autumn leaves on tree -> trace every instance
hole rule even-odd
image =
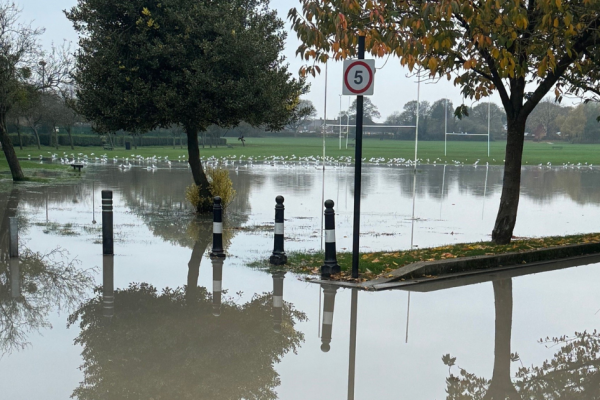
[[[288,15],[302,43],[297,52],[307,61],[323,62],[330,58],[338,60],[356,56],[358,35],[365,35],[367,50],[379,58],[389,55],[397,56],[402,64],[412,71],[417,67],[426,70],[432,79],[448,79],[461,88],[461,92],[466,98],[478,100],[498,92],[507,116],[507,139],[503,187],[499,210],[492,235],[493,241],[501,245],[510,242],[517,217],[525,125],[529,115],[546,94],[553,91],[557,100],[568,94],[594,100],[600,93],[600,70],[599,66],[600,44],[598,28],[600,23],[600,3],[592,0],[574,1],[548,0],[484,0],[478,1],[458,0],[423,1],[411,0],[301,0],[302,10],[292,9]],[[305,67],[307,73],[318,71],[318,66],[314,63]],[[460,107],[455,110],[459,118],[462,111]]]

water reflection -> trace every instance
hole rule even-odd
[[[114,290],[114,314],[110,326],[102,323],[105,314],[102,297],[98,296],[82,305],[70,318],[71,325],[79,320],[81,330],[76,340],[82,347],[84,381],[73,392],[74,397],[80,399],[243,399],[277,399],[275,389],[281,383],[274,367],[286,353],[297,351],[305,337],[294,327],[298,322],[306,320],[305,314],[297,310],[289,303],[277,300],[269,293],[255,294],[250,301],[238,304],[232,297],[223,296],[222,300],[216,300],[214,296],[221,296],[220,285],[213,285],[213,295],[205,288],[197,285],[197,271],[200,264],[202,241],[198,240],[191,256],[187,287],[167,288],[161,292],[147,283],[130,284],[128,288]],[[275,317],[279,322],[280,332],[276,333],[272,328]],[[218,259],[219,265],[213,264],[213,268],[223,268],[223,259]],[[217,306],[220,318],[213,318]],[[110,288],[104,288],[103,293],[110,292]],[[104,281],[110,285],[111,278]]]
[[[38,331],[43,328],[51,328],[48,318],[51,313],[61,309],[68,311],[81,301],[92,285],[91,271],[80,269],[76,261],[69,260],[68,253],[62,250],[58,249],[46,254],[35,253],[25,248],[20,248],[21,257],[0,262],[0,355],[27,347],[29,333]]]
[[[565,336],[551,339],[547,338],[540,342],[547,346],[556,347],[561,346],[552,359],[544,361],[541,366],[521,367],[515,375],[515,381],[511,380],[511,362],[519,361],[518,355],[511,352],[511,343],[513,312],[512,279],[493,280],[495,307],[495,331],[493,372],[491,380],[479,377],[462,368],[459,375],[450,374],[447,379],[447,399],[511,399],[598,399],[600,395],[600,335],[597,331],[589,332],[577,332],[571,337]],[[445,364],[452,368],[457,360],[447,355],[442,358]]]
[[[339,288],[340,287],[328,284],[320,284],[323,291],[323,312],[321,336],[321,351],[325,352],[329,352],[332,338],[333,322],[336,294]]]

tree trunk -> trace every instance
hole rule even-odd
[[[110,147],[114,149],[115,147],[113,137],[111,133],[107,133],[108,140],[109,144]]]
[[[36,138],[37,142],[38,149],[41,149],[41,146],[39,134],[36,127],[34,126],[32,126],[32,129]]]
[[[132,136],[132,140],[134,147],[135,150],[137,150],[137,144],[135,138],[136,135],[134,133]]]
[[[499,281],[493,281],[495,305],[495,340],[493,376],[489,387],[483,399],[490,400],[521,399],[511,380],[510,374],[511,352],[512,310],[512,279],[506,279]]]
[[[200,201],[197,207],[197,213],[206,213],[212,211],[212,195],[209,188],[209,183],[202,166],[200,158],[198,135],[198,130],[190,127],[186,127],[186,133],[188,141],[188,162],[190,166],[195,184],[199,187],[200,197],[203,201]]]
[[[26,180],[22,170],[18,159],[7,130],[4,116],[2,115],[0,118],[0,142],[12,175],[13,181],[19,181]]]
[[[58,132],[59,131],[57,131],[55,126],[53,126],[54,133],[55,139],[55,145],[57,150],[59,149]]]
[[[522,157],[524,142],[524,137],[526,118],[508,121],[507,139],[504,170],[503,185],[499,209],[492,235],[492,241],[497,244],[508,244],[511,240],[516,221],[520,192]]]
[[[23,150],[22,138],[20,128],[17,123],[16,130],[17,128],[17,133],[19,141],[20,150]]]
[[[70,146],[73,151],[74,149],[74,145],[71,131],[71,127],[67,127],[69,128],[66,128],[68,135],[70,143]]]

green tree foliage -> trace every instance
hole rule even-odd
[[[488,102],[480,103],[473,107],[467,107],[468,117],[463,117],[456,121],[456,131],[465,132],[473,134],[487,134],[488,130]],[[492,138],[499,138],[504,137],[506,133],[505,129],[506,121],[506,116],[503,110],[494,103],[489,103],[489,119],[490,133]]]
[[[304,82],[292,78],[280,53],[284,45],[283,23],[263,0],[218,0],[214,1],[176,0],[134,0],[125,2],[118,0],[79,0],[78,5],[66,13],[80,36],[75,79],[77,86],[78,110],[102,132],[113,132],[120,129],[142,133],[157,127],[168,127],[174,124],[181,125],[188,136],[189,161],[195,184],[201,187],[203,198],[212,197],[199,157],[198,134],[212,125],[232,126],[244,121],[254,126],[264,124],[273,129],[283,127],[289,119],[301,93],[305,90]],[[201,204],[197,211],[205,211],[207,204]]]
[[[316,109],[313,104],[310,100],[300,100],[294,108],[292,117],[287,126],[291,130],[296,133],[303,127],[305,126],[316,117],[317,113]]]
[[[600,142],[600,124],[597,120],[598,115],[600,115],[600,106],[596,103],[581,104],[569,110],[565,115],[561,115],[556,118],[555,122],[557,129],[561,132],[561,136],[574,143],[596,143]]]
[[[190,289],[166,289],[161,293],[148,284],[132,284],[126,289],[115,291],[115,313],[110,325],[105,324],[102,315],[102,302],[100,295],[86,303],[68,319],[72,325],[79,319],[81,331],[75,342],[82,346],[84,380],[72,395],[79,400],[158,399],[277,399],[275,389],[280,382],[274,366],[288,351],[295,351],[303,341],[303,335],[294,328],[295,323],[306,318],[304,314],[296,310],[288,303],[284,304],[283,322],[280,334],[273,331],[272,298],[271,294],[255,295],[248,303],[238,304],[226,299],[221,306],[221,315],[216,319],[212,314],[212,301],[205,288]]]
[[[600,92],[600,31],[600,2],[590,0],[574,1],[546,0],[484,0],[474,2],[470,0],[386,0],[375,2],[368,0],[301,0],[303,10],[292,9],[289,14],[294,28],[302,43],[297,51],[307,60],[325,61],[331,56],[335,59],[345,59],[356,55],[358,36],[365,35],[367,51],[376,56],[394,55],[400,58],[400,63],[412,70],[417,66],[428,72],[432,78],[446,78],[461,88],[462,96],[478,101],[496,91],[500,96],[507,120],[507,140],[503,186],[499,209],[492,235],[493,241],[501,245],[510,242],[516,221],[520,190],[522,156],[525,128],[529,116],[543,98],[552,90],[558,99],[567,94],[593,97]],[[458,116],[462,116],[462,107],[455,111]]]
[[[548,138],[555,139],[557,138],[557,132],[562,131],[559,125],[559,121],[567,115],[571,107],[564,107],[562,106],[550,97],[546,97],[537,105],[528,118],[526,128],[527,132],[533,133],[540,127],[544,129]]]
[[[381,118],[381,115],[376,105],[372,103],[371,99],[369,97],[365,97],[363,103],[363,120],[364,124],[374,124],[376,119]],[[350,117],[351,121],[356,121],[356,111],[357,103],[356,99],[354,99],[349,109]]]

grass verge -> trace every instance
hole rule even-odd
[[[487,255],[494,255],[540,249],[566,245],[600,242],[600,233],[590,233],[577,235],[536,238],[529,238],[514,240],[509,245],[496,245],[491,242],[464,243],[438,247],[403,251],[386,251],[361,253],[359,267],[360,276],[359,281],[365,281],[385,276],[391,271],[415,262],[441,260],[453,258]],[[302,274],[320,274],[320,268],[324,259],[324,252],[289,252],[288,257],[288,264],[284,267],[291,272]],[[332,278],[336,280],[350,280],[352,256],[350,252],[337,253],[337,259],[342,271],[340,275]],[[268,261],[256,261],[249,264],[250,267],[259,268],[269,268]]]

